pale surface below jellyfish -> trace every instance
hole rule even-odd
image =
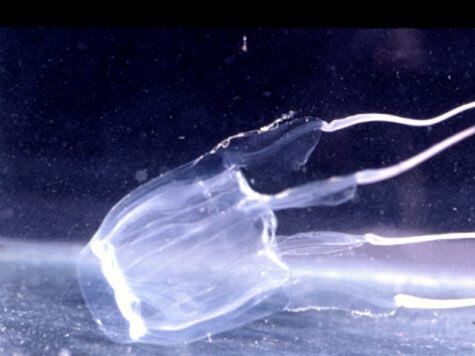
[[[126,196],[108,213],[99,229],[82,252],[78,268],[78,277],[85,300],[96,323],[113,341],[170,344],[192,341],[235,328],[285,310],[296,311],[308,308],[334,308],[339,310],[389,313],[399,308],[441,309],[475,306],[475,276],[470,275],[466,264],[454,264],[449,266],[425,265],[418,260],[401,261],[393,251],[402,245],[449,254],[456,245],[455,241],[475,238],[474,232],[453,232],[393,238],[367,233],[360,236],[330,231],[305,231],[289,236],[276,235],[277,223],[275,211],[316,206],[335,206],[351,200],[358,186],[378,183],[404,173],[453,145],[475,134],[475,126],[470,127],[397,164],[383,168],[367,169],[286,189],[275,194],[265,194],[252,190],[243,170],[270,170],[284,174],[304,166],[322,135],[367,122],[385,122],[389,125],[431,126],[475,107],[474,101],[432,119],[418,120],[383,114],[361,114],[329,122],[313,118],[283,117],[258,130],[238,134],[221,142],[209,152],[144,184]]]

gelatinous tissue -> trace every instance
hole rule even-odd
[[[209,152],[144,184],[127,195],[112,208],[96,233],[82,252],[78,266],[78,277],[85,300],[96,323],[113,341],[167,344],[191,341],[238,327],[282,311],[294,311],[323,307],[336,308],[349,311],[373,309],[390,312],[400,307],[437,309],[475,306],[475,278],[462,270],[456,273],[439,268],[421,270],[391,257],[391,250],[401,245],[446,249],[455,241],[475,238],[474,232],[454,232],[443,234],[390,238],[368,233],[360,236],[330,231],[304,231],[290,236],[276,235],[277,221],[274,211],[317,206],[335,206],[351,200],[358,186],[372,184],[395,177],[413,168],[451,146],[475,134],[474,125],[395,165],[364,170],[288,188],[275,194],[259,193],[251,188],[244,171],[251,170],[283,175],[305,165],[321,136],[362,123],[381,122],[419,127],[433,125],[475,107],[474,101],[431,119],[412,119],[383,114],[361,114],[329,122],[310,117],[300,118],[288,115],[258,130],[238,134],[221,142]]]

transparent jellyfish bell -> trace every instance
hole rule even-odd
[[[318,140],[320,123],[316,120],[303,119],[287,120],[277,122],[265,129],[234,137],[220,143],[208,154],[152,180],[128,195],[112,209],[91,241],[82,254],[79,271],[79,280],[89,307],[105,332],[112,338],[119,341],[148,338],[164,343],[190,340],[241,325],[281,310],[288,302],[288,298],[278,289],[289,280],[289,269],[276,255],[275,242],[276,219],[266,196],[254,192],[249,186],[240,168],[261,169],[268,165],[276,175],[294,169],[296,165],[303,164]],[[288,154],[282,156],[283,149],[288,149]]]
[[[463,293],[441,274],[436,289],[419,296],[421,284],[395,260],[368,260],[366,253],[357,253],[370,246],[386,247],[472,238],[472,233],[417,236],[394,239],[369,234],[358,236],[343,233],[310,231],[290,236],[276,236],[277,221],[274,210],[340,204],[352,198],[358,185],[370,184],[396,176],[414,167],[443,150],[475,133],[475,127],[471,127],[394,166],[362,171],[286,189],[274,194],[257,193],[250,186],[242,170],[247,170],[265,180],[284,175],[305,165],[323,132],[331,132],[365,122],[379,121],[414,126],[432,125],[474,107],[475,103],[469,103],[433,119],[415,120],[380,114],[361,114],[328,123],[314,118],[284,117],[261,129],[236,135],[221,142],[208,153],[145,184],[123,198],[107,215],[99,229],[82,252],[78,268],[79,283],[90,311],[100,328],[112,339],[118,342],[140,342],[167,344],[190,341],[235,328],[289,308],[298,308],[309,303],[347,308],[359,307],[344,298],[326,297],[338,290],[341,295],[355,294],[364,303],[391,310],[400,306],[417,307],[417,302],[426,301],[426,305],[458,306],[471,304],[465,292],[475,296],[475,284],[469,284]],[[362,279],[351,272],[354,265],[364,270],[379,268],[398,279],[390,282],[371,277]]]

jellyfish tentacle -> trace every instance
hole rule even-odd
[[[321,205],[338,205],[349,200],[354,196],[357,185],[361,185],[372,184],[398,176],[415,167],[450,147],[466,139],[475,134],[475,125],[451,136],[423,151],[403,161],[391,166],[380,168],[362,170],[350,175],[338,177],[333,177],[322,181],[318,181],[287,189],[277,194],[270,196],[269,203],[272,208],[276,210],[291,208],[298,208]]]
[[[355,179],[358,185],[364,185],[378,182],[389,179],[402,174],[436,155],[450,147],[466,139],[475,134],[475,126],[472,126],[455,134],[419,153],[409,158],[394,165],[382,168],[374,169],[367,169],[354,173]]]
[[[457,298],[443,299],[425,298],[412,295],[404,294],[398,294],[394,297],[394,301],[397,307],[401,307],[413,309],[449,309],[466,307],[475,306],[475,298]]]
[[[432,257],[446,254],[455,256],[466,246],[448,243],[433,244],[445,240],[475,239],[475,232],[464,232],[391,238],[371,234],[357,235],[328,231],[312,231],[288,236],[276,236],[279,255],[289,267],[291,275],[288,291],[290,300],[288,308],[300,310],[310,307],[354,311],[370,312],[378,315],[396,311],[398,308],[421,309],[448,309],[475,306],[475,282],[470,271],[473,265],[454,259],[448,263],[438,264],[426,256],[426,248],[411,249],[402,254],[397,245],[424,243],[430,248]]]
[[[395,177],[415,167],[453,145],[475,134],[475,126],[472,126],[436,144],[424,151],[410,158],[391,166],[377,169],[366,169],[347,176],[335,177],[322,181],[315,182],[287,189],[271,197],[270,204],[273,209],[299,208],[320,205],[338,205],[351,199],[354,195],[357,185],[371,184]],[[334,120],[329,123],[324,121],[321,122],[321,131],[326,132],[336,131],[362,123],[371,122],[387,122],[418,127],[434,125],[463,112],[475,108],[475,101],[460,106],[434,118],[424,120],[407,118],[384,114],[360,114],[341,119]]]
[[[475,232],[452,232],[450,233],[418,235],[398,237],[386,237],[378,235],[372,233],[368,233],[364,235],[364,240],[370,244],[374,246],[390,246],[403,245],[436,241],[449,240],[475,239]]]
[[[331,122],[327,122],[323,121],[321,129],[324,132],[332,132],[360,124],[372,122],[386,122],[416,127],[424,127],[433,125],[444,121],[461,113],[475,108],[475,101],[473,101],[455,108],[445,113],[435,117],[427,119],[419,119],[407,118],[394,115],[375,113],[360,114],[354,115],[341,119],[332,120]]]
[[[363,235],[357,235],[339,232],[329,231],[310,231],[288,236],[281,235],[276,236],[277,244],[280,256],[324,255],[349,251],[367,244],[372,246],[385,247],[451,240],[456,240],[475,239],[475,232],[455,232],[436,234],[417,235],[407,236],[391,237],[383,236],[372,233],[367,233]]]
[[[300,208],[312,206],[334,206],[339,205],[347,201],[352,199],[356,191],[357,183],[353,174],[347,176],[330,178],[325,180],[316,181],[299,186],[290,188],[270,196],[267,202],[273,210],[279,210],[291,208]]]
[[[277,245],[279,252],[279,256],[294,256],[329,255],[338,253],[341,254],[351,251],[367,243],[366,239],[364,235],[355,235],[346,233],[331,231],[307,231],[288,236],[282,235],[276,236]]]

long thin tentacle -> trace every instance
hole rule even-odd
[[[441,152],[475,134],[475,125],[449,137],[421,152],[405,160],[388,167],[362,170],[349,175],[338,177],[333,177],[324,181],[315,182],[285,190],[271,197],[270,203],[273,209],[280,209],[320,205],[337,205],[351,198],[357,185],[371,184],[395,177],[415,167]],[[329,123],[323,122],[322,131],[330,132],[335,131],[364,122],[382,121],[414,126],[428,126],[445,120],[464,111],[475,108],[475,102],[470,102],[432,119],[422,120],[411,119],[381,114],[363,114],[343,119],[333,121]]]
[[[372,233],[368,233],[364,235],[364,240],[370,244],[376,246],[390,246],[403,245],[436,241],[447,240],[475,239],[475,232],[455,232],[451,233],[434,234],[422,235],[408,236],[393,238],[380,236]]]
[[[393,115],[377,113],[372,113],[358,114],[341,119],[337,119],[330,122],[329,123],[324,121],[322,125],[321,130],[325,132],[332,132],[363,123],[376,122],[387,122],[416,127],[424,127],[433,125],[442,122],[463,112],[475,108],[475,101],[473,101],[455,108],[445,113],[433,118],[425,119],[419,119],[407,118]]]
[[[411,169],[455,144],[462,141],[475,134],[475,126],[472,126],[436,144],[414,156],[411,157],[403,161],[391,166],[377,169],[367,169],[355,173],[355,178],[358,185],[370,184],[392,178],[405,172]]]

